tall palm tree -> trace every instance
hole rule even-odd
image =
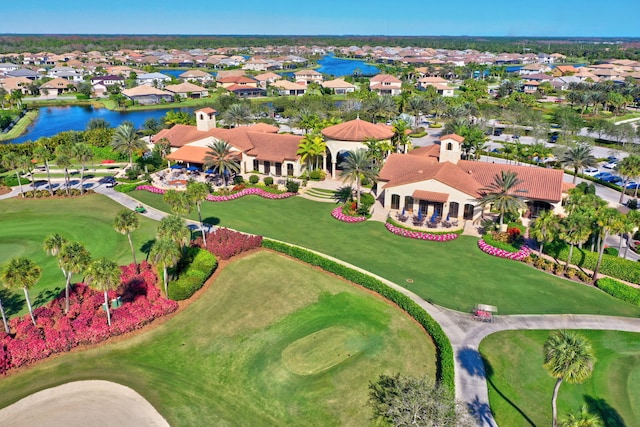
[[[128,122],[121,124],[116,128],[111,141],[111,147],[116,151],[128,155],[129,159],[129,167],[132,167],[133,161],[133,154],[139,151],[144,150],[147,146],[143,140],[139,138],[137,131],[132,123]]]
[[[310,176],[311,166],[313,157],[315,154],[315,146],[312,140],[307,137],[311,135],[305,135],[300,141],[296,154],[299,156],[301,161],[306,164],[307,178],[311,177]]]
[[[367,150],[363,148],[350,152],[349,153],[340,164],[342,171],[341,175],[344,181],[355,182],[357,195],[357,207],[360,207],[361,182],[363,177],[373,181],[377,175],[377,169],[374,164],[371,156]]]
[[[591,227],[590,229],[591,220],[590,216],[581,211],[575,211],[565,218],[561,223],[559,238],[569,244],[570,246],[568,257],[565,266],[565,272],[571,263],[574,246],[585,243],[591,234]]]
[[[178,261],[180,257],[180,248],[175,242],[166,237],[164,238],[157,239],[151,249],[150,256],[155,264],[162,265],[163,271],[163,279],[165,295],[168,299],[168,267],[174,266]]]
[[[157,230],[157,235],[159,239],[169,239],[181,247],[183,247],[190,241],[190,231],[186,226],[185,221],[180,217],[176,215],[171,215],[165,217],[161,220]]]
[[[374,97],[369,103],[367,109],[373,118],[373,122],[376,123],[376,118],[381,117],[384,119],[388,119],[397,114],[397,106],[394,101],[390,96],[383,96]]]
[[[603,427],[604,425],[599,415],[591,413],[587,405],[582,405],[579,413],[569,413],[565,418],[561,420],[561,427]]]
[[[9,326],[1,299],[0,300],[0,314],[2,318],[4,329],[6,334],[10,334],[10,330]]]
[[[394,137],[393,135],[392,141],[395,145],[395,149],[398,153],[401,149],[404,154],[406,154],[410,145],[408,134],[407,132],[410,131],[410,124],[403,120],[396,120],[393,125]]]
[[[431,110],[434,112],[436,120],[447,110],[448,106],[448,105],[445,99],[441,96],[436,96],[431,100],[430,107],[431,105]]]
[[[185,192],[179,192],[175,190],[167,190],[163,197],[163,201],[170,206],[171,211],[175,214],[181,216],[186,216],[192,211],[193,207],[193,202],[190,196]]]
[[[606,207],[597,211],[595,220],[599,228],[598,238],[599,240],[599,250],[597,262],[593,272],[592,278],[594,285],[597,280],[597,276],[602,262],[605,247],[604,243],[609,236],[609,235],[617,233],[623,226],[622,219],[622,215],[616,208]]]
[[[627,184],[631,178],[636,178],[634,177],[640,176],[640,156],[631,155],[621,160],[616,167],[616,170],[624,177],[624,181],[622,186],[622,190],[620,194],[619,203],[622,204]]]
[[[590,342],[583,336],[570,331],[557,331],[548,338],[544,345],[544,366],[552,377],[556,378],[556,383],[554,387],[552,398],[552,413],[553,427],[557,427],[557,407],[556,403],[559,388],[562,382],[565,381],[571,384],[576,383],[581,383],[591,376],[596,359],[593,352]]]
[[[502,226],[505,213],[516,213],[520,210],[526,207],[523,198],[517,193],[523,193],[527,190],[516,189],[524,181],[517,178],[517,173],[512,171],[502,171],[500,175],[495,175],[493,182],[481,190],[485,193],[480,199],[480,204],[484,207],[492,204],[500,213],[499,225]]]
[[[70,146],[64,145],[59,145],[56,149],[56,156],[55,161],[57,166],[62,167],[64,171],[65,185],[66,194],[69,195],[70,193],[70,186],[69,173],[68,169],[72,164],[72,157],[73,155]]]
[[[581,143],[569,148],[561,159],[563,165],[572,167],[574,171],[573,183],[575,183],[579,170],[596,165],[597,161],[593,155],[591,146],[587,144]]]
[[[48,255],[58,257],[63,246],[69,241],[58,233],[54,233],[46,237],[44,241],[43,247],[45,251]],[[67,275],[65,269],[61,267],[62,273],[66,280]]]
[[[202,202],[206,200],[206,198],[209,194],[209,188],[207,184],[200,182],[192,181],[187,184],[187,189],[186,194],[197,207],[199,221],[204,245],[206,246],[206,233],[205,233],[202,220],[201,207]]]
[[[415,95],[410,97],[406,105],[406,110],[414,116],[414,128],[417,128],[419,125],[419,118],[422,113],[429,109],[425,98],[419,95]]]
[[[243,124],[249,123],[251,114],[250,108],[247,104],[241,103],[233,103],[223,114],[223,118],[226,124],[232,124],[235,128]]]
[[[66,272],[65,297],[65,313],[68,313],[69,309],[69,294],[71,279],[73,274],[77,274],[83,272],[91,261],[91,255],[87,249],[80,243],[76,242],[71,242],[63,245],[58,256],[60,268]]]
[[[139,226],[139,220],[138,216],[136,212],[128,209],[124,209],[119,211],[116,215],[113,226],[116,231],[127,236],[130,247],[132,254],[133,261],[137,270],[138,266],[135,254],[135,250],[132,242],[131,233],[136,230]]]
[[[18,182],[21,195],[24,196],[19,170],[22,164],[24,164],[24,160],[18,154],[14,152],[7,152],[2,158],[2,165],[7,169],[12,170],[15,172]]]
[[[47,176],[49,192],[53,196],[53,190],[51,181],[50,172],[49,162],[55,158],[52,151],[48,148],[42,140],[47,140],[42,138],[36,146],[33,153],[36,158],[37,159],[41,160],[44,164]]]
[[[111,319],[108,295],[108,291],[117,289],[120,284],[121,270],[116,263],[106,258],[100,258],[90,263],[87,267],[85,273],[87,283],[96,290],[104,292],[104,305],[107,315],[108,325],[111,326]]]
[[[538,217],[531,222],[529,229],[529,233],[530,237],[538,241],[540,245],[539,252],[542,257],[544,244],[553,242],[559,232],[560,224],[559,217],[554,214],[552,210],[545,210]]]
[[[217,140],[206,147],[210,150],[205,154],[203,169],[214,169],[223,176],[225,190],[228,183],[228,175],[232,172],[238,173],[240,170],[240,166],[237,160],[237,155],[231,152],[231,146],[226,141],[220,140]]]
[[[77,142],[72,146],[72,150],[74,158],[80,162],[81,166],[81,194],[85,193],[84,192],[84,178],[85,166],[87,162],[90,162],[93,157],[93,152],[88,144],[81,142]]]
[[[36,324],[29,296],[28,290],[38,282],[41,276],[42,271],[40,267],[34,263],[31,259],[23,257],[12,258],[2,271],[2,281],[11,288],[22,288],[24,292],[29,312],[34,327]]]

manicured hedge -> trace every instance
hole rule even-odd
[[[115,191],[123,193],[127,193],[136,190],[140,185],[140,181],[133,183],[120,183],[114,187]]]
[[[391,224],[397,227],[412,231],[420,232],[424,232],[428,234],[438,235],[453,234],[457,234],[461,235],[464,231],[464,228],[460,228],[449,231],[434,231],[422,229],[418,229],[407,226],[397,221],[390,217],[388,217],[386,222]]]
[[[610,255],[604,254],[600,271],[602,274],[617,278],[631,283],[640,284],[640,263]],[[594,270],[597,263],[598,253],[574,247],[571,263],[589,270]],[[554,242],[544,246],[544,252],[559,260],[566,261],[568,257],[569,250],[569,246],[562,242]]]
[[[638,306],[640,306],[640,289],[635,288],[610,278],[602,278],[597,280],[596,286],[613,297],[620,299]]]
[[[486,233],[481,237],[486,243],[496,248],[504,250],[510,252],[516,252],[520,251],[520,249],[509,243],[498,241],[494,239],[491,233]]]
[[[168,290],[170,299],[178,301],[190,298],[196,291],[202,287],[204,283],[211,275],[217,266],[217,259],[213,254],[206,250],[198,248],[192,248],[191,250],[197,251],[192,261],[187,268],[183,271],[178,279],[169,283]]]
[[[265,238],[262,243],[263,247],[291,256],[309,264],[319,267],[328,272],[335,274],[375,292],[395,303],[423,326],[432,338],[436,346],[438,363],[437,370],[437,377],[448,387],[453,391],[455,387],[454,380],[454,355],[450,341],[438,323],[416,303],[408,297],[400,292],[393,289],[382,282],[366,274],[362,273],[309,251]]]

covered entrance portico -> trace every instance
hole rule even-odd
[[[449,194],[422,190],[415,190],[412,195],[412,199],[418,201],[419,211],[426,217],[442,217],[449,197]]]

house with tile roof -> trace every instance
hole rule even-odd
[[[300,70],[293,73],[294,75],[295,82],[302,85],[307,85],[315,82],[320,84],[324,81],[322,74],[317,71],[308,69],[306,70]]]
[[[336,94],[346,94],[352,92],[354,92],[356,88],[353,84],[349,83],[342,79],[338,78],[339,79],[330,80],[322,82],[321,85],[323,88],[332,90]]]
[[[254,76],[254,79],[259,82],[259,86],[263,88],[264,89],[266,89],[268,84],[269,84],[282,79],[282,76],[278,74],[272,72],[269,72],[260,74]]]
[[[77,87],[77,83],[58,77],[46,82],[38,87],[41,93],[45,93],[49,95],[59,95],[65,93],[72,92],[76,91]]]
[[[172,93],[176,96],[183,98],[190,98],[195,99],[208,97],[209,93],[208,89],[201,87],[189,82],[179,83],[181,84],[171,85],[166,85],[165,90]]]
[[[0,87],[4,88],[9,94],[15,90],[19,90],[23,95],[30,95],[30,87],[33,83],[33,81],[25,77],[6,77],[4,78],[0,78]]]
[[[306,86],[301,84],[292,82],[287,80],[279,80],[271,84],[271,87],[275,88],[281,96],[300,96],[304,95],[307,89]]]
[[[387,74],[379,74],[370,78],[370,90],[375,92],[379,95],[389,95],[393,96],[401,94],[402,90],[401,88],[402,84],[401,80],[391,75]]]
[[[129,99],[142,105],[148,105],[157,104],[164,101],[167,102],[172,102],[174,98],[173,93],[166,91],[147,85],[141,85],[135,87],[123,90],[122,93],[124,95]]]
[[[205,84],[210,83],[214,81],[214,76],[207,72],[200,70],[194,69],[196,70],[188,70],[180,74],[178,77],[186,81],[196,81],[200,84]]]
[[[165,83],[170,81],[171,77],[164,74],[155,72],[156,73],[149,73],[141,74],[137,75],[136,79],[137,85],[147,85],[151,86],[162,87]]]
[[[461,148],[464,138],[455,134],[440,137],[440,144],[418,148],[406,154],[391,154],[387,159],[378,176],[377,187],[385,208],[392,211],[405,209],[410,212],[417,213],[419,209],[425,217],[438,216],[445,218],[474,221],[480,219],[483,209],[478,200],[486,193],[486,189],[501,172],[511,171],[517,173],[519,179],[524,181],[514,189],[524,198],[530,215],[534,217],[541,211],[550,209],[557,213],[562,213],[562,204],[563,196],[570,187],[563,182],[564,171],[556,169],[461,160]]]
[[[297,152],[302,136],[276,133],[279,129],[272,126],[261,124],[242,126],[231,129],[217,128],[215,117],[216,111],[210,108],[205,108],[196,111],[196,126],[178,124],[169,129],[164,129],[150,139],[154,144],[164,140],[169,141],[172,152],[167,156],[168,160],[184,163],[188,165],[202,165],[209,150],[207,146],[219,140],[229,143],[241,166],[241,172],[246,173],[253,171],[267,175],[278,176],[298,176],[302,173],[300,160]]]

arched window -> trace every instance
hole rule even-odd
[[[459,204],[456,202],[450,202],[449,206],[449,210],[448,215],[452,218],[457,218],[459,215]]]
[[[447,144],[446,148],[448,151],[452,151],[452,143],[450,142],[448,143]]]
[[[410,196],[405,196],[404,208],[408,210],[413,210],[413,206],[414,202],[413,198]]]
[[[391,209],[399,209],[400,200],[400,196],[396,194],[392,194],[391,199]]]
[[[473,220],[474,210],[474,206],[471,204],[465,204],[464,209],[464,214],[463,218],[466,220]]]

